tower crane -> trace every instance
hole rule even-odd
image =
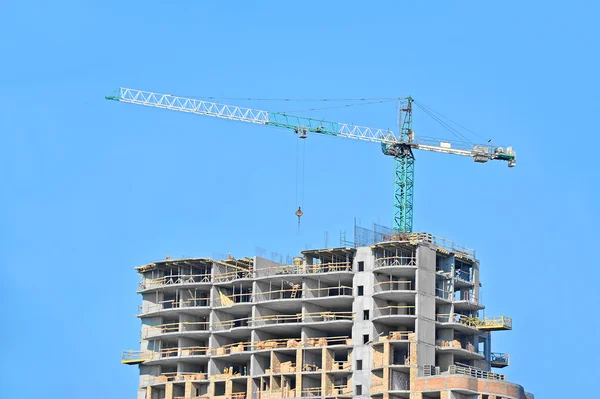
[[[506,161],[509,167],[516,166],[516,154],[512,147],[503,148],[491,145],[468,145],[432,139],[415,137],[412,127],[412,111],[414,99],[410,97],[403,99],[399,111],[399,134],[387,129],[379,129],[311,118],[294,116],[281,112],[274,112],[230,105],[195,99],[128,88],[119,88],[117,93],[104,97],[109,100],[195,114],[292,130],[299,138],[306,139],[309,133],[354,139],[369,142],[379,143],[384,154],[393,157],[395,161],[393,223],[393,230],[398,233],[411,233],[413,229],[413,208],[414,168],[415,158],[412,150],[421,150],[470,157],[476,162],[483,163],[492,160]],[[299,208],[296,214],[299,218],[303,213]]]

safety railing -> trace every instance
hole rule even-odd
[[[478,317],[470,317],[460,314],[438,314],[436,317],[438,322],[443,323],[457,323],[482,330],[508,330],[512,328],[512,318],[501,316],[477,318]]]
[[[198,275],[171,275],[152,279],[148,278],[144,278],[138,285],[138,289],[141,290],[158,287],[165,286],[186,284],[197,283],[211,283],[211,274],[200,274]]]
[[[351,321],[354,317],[353,312],[350,311],[346,312],[317,312],[305,313],[302,321],[309,322],[334,321],[340,321],[338,320],[347,321]]]
[[[473,277],[471,273],[461,270],[455,270],[455,278],[466,282],[472,282]]]
[[[473,353],[483,355],[483,353],[478,350],[472,343],[468,342],[464,344],[457,340],[447,341],[449,340],[436,340],[435,343],[439,348],[444,349],[448,348],[457,349],[461,349],[466,350]]]
[[[188,347],[184,347],[178,348],[179,347],[169,348],[165,348],[161,349],[156,353],[155,357],[161,359],[182,356],[180,357],[195,356],[206,356],[210,354],[211,349],[210,347],[196,346],[192,346]]]
[[[227,355],[252,351],[256,349],[256,345],[251,342],[237,342],[230,344],[221,346],[221,347],[211,349],[211,354],[216,356]]]
[[[245,327],[250,327],[252,318],[239,318],[241,319],[236,319],[221,321],[214,322],[211,326],[212,330],[217,331],[225,330],[234,328]]]
[[[247,278],[253,278],[253,272],[249,270],[239,270],[230,272],[217,274],[213,275],[213,280],[215,283],[226,282]]]
[[[376,258],[374,266],[375,268],[395,266],[396,267],[416,267],[416,256],[391,256],[389,257],[382,257]]]
[[[477,328],[481,330],[508,330],[512,329],[512,318],[507,317],[503,316],[497,316],[487,317],[487,316],[478,320]]]
[[[301,287],[299,283],[297,288],[292,288],[288,289],[276,290],[264,292],[258,292],[254,294],[256,302],[261,302],[273,300],[294,299],[303,297]]]
[[[470,303],[476,304],[478,303],[477,298],[475,295],[468,291],[460,292],[461,291],[457,292],[458,296],[459,297],[454,300],[457,301],[464,301]]]
[[[143,338],[146,338],[162,334],[177,332],[204,331],[209,331],[210,326],[210,322],[177,322],[175,323],[167,323],[159,325],[153,326],[148,326],[148,328],[144,330]]]
[[[495,353],[494,351],[491,355],[490,362],[491,360],[492,365],[499,366],[508,366],[509,364],[510,359],[509,354],[505,353]]]
[[[282,314],[263,316],[254,317],[249,320],[249,324],[253,326],[262,326],[275,324],[298,323],[303,322],[302,313],[296,314]]]
[[[350,385],[334,385],[332,388],[332,394],[335,395],[351,395],[352,393],[352,386]]]
[[[321,388],[319,387],[315,387],[313,388],[303,388],[301,392],[303,398],[304,397],[320,397],[321,395]]]
[[[210,300],[207,296],[206,298],[191,298],[183,301],[179,301],[171,300],[155,304],[149,304],[138,306],[138,315],[142,315],[157,312],[162,310],[173,309],[196,307],[210,307]]]
[[[415,333],[413,332],[415,331],[392,331],[387,334],[388,335],[383,335],[379,337],[379,342],[392,341],[406,341],[410,340],[410,335]]]
[[[130,350],[122,351],[121,362],[125,364],[134,364],[141,363],[148,360],[151,360],[154,352],[148,351]]]
[[[349,361],[333,361],[331,371],[347,371],[351,369],[351,365]]]
[[[214,299],[215,307],[228,306],[232,306],[237,304],[246,303],[254,303],[254,295],[250,292],[235,294],[227,295],[224,293],[220,292],[218,296]]]
[[[271,267],[258,269],[255,270],[255,276],[258,278],[263,277],[283,275],[314,274],[323,273],[346,272],[352,272],[352,262],[329,262],[327,263],[316,263],[311,265],[307,264],[297,265],[279,265]]]
[[[391,306],[377,307],[378,312],[375,314],[375,318],[379,317],[394,316],[408,316],[415,315],[415,306],[409,305],[402,306],[398,305],[389,305]]]
[[[379,282],[374,285],[374,292],[376,293],[394,291],[413,291],[413,282],[409,280],[391,280],[389,281]]]
[[[248,352],[264,350],[270,350],[278,348],[299,348],[322,347],[341,345],[352,346],[352,339],[348,336],[337,336],[333,337],[325,337],[280,339],[252,342],[236,342],[218,347],[198,346],[164,348],[157,351],[122,351],[122,363],[140,363],[144,361],[162,359],[176,357],[199,356],[220,356]],[[342,362],[334,362],[334,370],[350,370],[351,365],[348,361]],[[190,377],[181,377],[184,379],[205,379],[207,374],[201,373],[189,373]],[[173,377],[167,377],[178,373],[165,373],[164,376],[154,377],[166,381],[171,381]],[[189,374],[187,373],[179,373],[178,375]]]
[[[232,392],[231,395],[231,399],[245,399],[246,397],[246,392]]]
[[[477,328],[478,324],[478,319],[476,318],[466,316],[461,314],[457,314],[453,313],[454,314],[437,314],[436,317],[437,321],[441,323],[451,323],[462,324],[473,328]]]
[[[260,316],[252,318],[246,318],[224,321],[213,324],[213,328],[216,330],[221,330],[247,326],[256,327],[279,324],[326,321],[353,320],[353,312],[310,312],[312,313],[283,314]]]
[[[163,373],[157,376],[149,376],[147,375],[143,377],[142,385],[151,385],[169,382],[184,381],[200,381],[207,380],[207,373],[181,372],[173,372],[171,373]]]
[[[506,379],[505,375],[491,372],[485,371],[478,369],[467,367],[463,367],[454,365],[450,365],[447,373],[452,374],[463,375],[472,377],[477,378],[497,380],[504,380]]]
[[[352,287],[344,286],[338,286],[336,287],[331,287],[319,288],[307,289],[306,291],[307,293],[306,298],[322,298],[326,297],[347,296],[353,296]]]
[[[452,300],[452,294],[450,291],[446,291],[439,288],[436,288],[435,291],[436,297],[447,300]]]

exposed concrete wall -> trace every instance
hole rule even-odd
[[[371,382],[371,374],[370,370],[372,362],[372,354],[371,345],[363,345],[363,335],[368,334],[371,340],[376,340],[375,333],[372,321],[370,320],[363,320],[363,311],[368,309],[372,320],[374,313],[374,302],[372,297],[374,286],[374,277],[372,272],[374,267],[374,260],[371,249],[367,247],[358,248],[352,269],[356,272],[353,281],[353,290],[355,297],[353,305],[353,311],[355,315],[355,321],[352,330],[352,338],[354,347],[352,356],[353,360],[353,367],[356,367],[356,360],[362,360],[363,370],[355,372],[353,380],[354,385],[362,385],[362,396],[355,396],[356,398],[369,397],[369,390]],[[364,272],[358,272],[358,261],[364,262]],[[357,296],[358,286],[363,286],[363,296]]]
[[[436,265],[436,251],[426,246],[420,245],[417,249],[417,260],[416,283],[417,288],[416,301],[416,308],[417,316],[415,328],[417,343],[417,356],[419,365],[435,365],[435,291],[436,277],[435,273]]]

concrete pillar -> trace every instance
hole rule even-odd
[[[167,382],[165,385],[165,399],[173,399],[173,383],[171,382]]]
[[[191,381],[187,381],[186,383],[185,381],[185,388],[184,395],[186,399],[191,398],[194,396],[194,389],[193,384]]]

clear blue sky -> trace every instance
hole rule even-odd
[[[418,2],[271,2],[115,1],[93,2],[70,1],[16,1],[3,4],[0,16],[0,137],[2,182],[0,244],[4,313],[1,374],[3,398],[35,392],[49,398],[135,398],[138,368],[120,365],[120,351],[139,347],[139,322],[134,316],[141,298],[135,294],[138,278],[132,267],[170,256],[255,255],[257,247],[291,256],[306,246],[323,247],[325,230],[329,232],[329,245],[337,244],[340,230],[351,230],[354,216],[364,223],[391,224],[393,163],[376,145],[313,136],[306,141],[304,199],[305,217],[299,234],[296,225],[296,141],[291,132],[104,101],[104,97],[120,85],[181,95],[234,97],[339,98],[412,96],[498,144],[513,145],[518,153],[518,167],[509,170],[504,163],[475,164],[467,158],[417,153],[415,227],[475,248],[481,261],[485,314],[513,316],[514,331],[494,334],[492,350],[511,353],[512,364],[505,373],[540,398],[589,397],[587,383],[568,384],[600,375],[598,351],[598,296],[595,246],[598,218],[597,114],[599,110],[598,5],[590,1]],[[395,127],[394,104],[300,113],[376,127]],[[414,112],[417,135],[453,137],[422,113]],[[244,105],[292,111],[324,104],[240,102]]]

